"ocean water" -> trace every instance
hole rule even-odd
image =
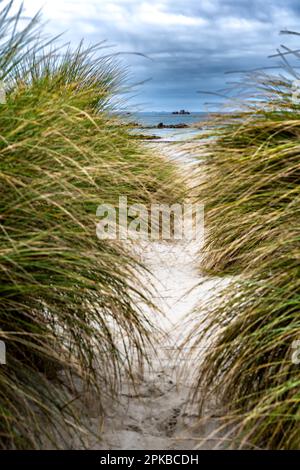
[[[139,123],[144,126],[156,126],[160,123],[173,125],[182,123],[187,124],[191,124],[199,122],[205,119],[207,114],[203,112],[187,114],[183,115],[175,115],[169,112],[141,112],[139,113],[133,113],[131,117],[132,117],[134,121]]]
[[[180,115],[175,115],[169,112],[140,112],[138,113],[133,113],[127,116],[128,120],[138,123],[141,127],[146,126],[151,126],[151,129],[140,129],[139,132],[148,135],[154,135],[160,138],[157,142],[164,141],[175,141],[190,140],[200,134],[199,129],[186,128],[180,129],[158,129],[157,126],[160,122],[166,125],[171,125],[184,123],[189,125],[203,121],[207,117],[206,113],[202,112]]]

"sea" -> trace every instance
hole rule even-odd
[[[171,125],[184,123],[190,125],[198,123],[205,120],[208,114],[204,112],[192,112],[189,114],[174,114],[170,112],[135,112],[125,117],[130,121],[137,123],[142,127],[137,131],[145,135],[154,136],[159,137],[159,141],[175,141],[190,140],[198,136],[200,132],[200,129],[186,128],[179,129],[169,128],[158,129],[157,127],[159,123],[163,123],[165,125]],[[141,128],[147,126],[152,127],[148,129]]]

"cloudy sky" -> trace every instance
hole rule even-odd
[[[51,34],[65,31],[65,38],[76,44],[83,37],[89,44],[105,39],[114,46],[115,51],[144,53],[149,59],[138,56],[126,55],[123,60],[127,63],[136,82],[149,80],[138,88],[131,100],[129,107],[139,106],[143,110],[171,110],[182,108],[198,111],[204,110],[205,102],[216,99],[197,93],[198,90],[216,91],[224,87],[229,75],[224,75],[226,71],[257,68],[261,66],[278,64],[278,59],[267,59],[268,55],[272,54],[282,43],[292,47],[297,45],[294,37],[279,35],[279,31],[285,29],[300,31],[300,0],[81,0],[24,0],[26,12],[31,15],[42,6],[43,18],[48,21],[46,28]]]

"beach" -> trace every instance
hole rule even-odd
[[[202,240],[182,240],[169,242],[148,240],[138,243],[132,248],[148,270],[141,281],[151,291],[152,301],[158,308],[143,307],[159,332],[153,343],[153,347],[148,350],[149,364],[142,368],[137,362],[134,372],[134,385],[124,377],[116,401],[108,401],[104,420],[99,422],[97,415],[97,400],[95,396],[83,412],[93,416],[89,420],[90,434],[86,443],[87,448],[96,450],[155,449],[179,450],[199,448],[206,449],[225,448],[225,432],[218,429],[222,426],[222,412],[216,399],[212,399],[202,412],[192,400],[193,386],[201,360],[207,349],[208,343],[194,349],[191,341],[189,345],[184,345],[184,339],[192,327],[195,320],[199,321],[199,314],[193,315],[200,302],[213,302],[218,292],[228,284],[227,280],[202,276],[198,261],[201,250]],[[191,165],[195,165],[196,146],[180,142],[176,144],[161,142],[146,145],[156,146],[157,150],[177,163],[183,172],[189,172]],[[79,445],[76,441],[70,445],[75,448]]]

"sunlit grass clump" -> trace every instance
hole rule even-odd
[[[177,200],[183,188],[171,164],[145,150],[109,113],[111,99],[119,89],[122,80],[117,63],[98,48],[85,49],[81,46],[73,52],[57,50],[54,43],[45,51],[34,33],[36,19],[23,31],[19,26],[20,15],[11,16],[9,6],[0,16],[2,74],[6,87],[6,103],[0,104],[0,184],[1,188],[0,235],[0,317],[1,321],[0,340],[5,341],[7,350],[6,365],[0,365],[0,448],[39,448],[47,444],[64,447],[68,431],[79,437],[82,429],[80,413],[84,414],[77,402],[88,385],[97,386],[97,400],[100,409],[103,398],[115,390],[122,374],[131,374],[132,359],[138,355],[141,361],[151,338],[151,324],[140,307],[149,301],[145,296],[146,291],[136,278],[140,265],[118,241],[99,241],[96,236],[96,208],[101,203],[118,204],[119,195],[128,196],[128,203],[139,202],[145,203]],[[73,390],[80,377],[80,391]]]
[[[216,304],[207,306],[207,323],[202,335],[214,335],[214,340],[201,367],[198,386],[205,385],[207,393],[216,393],[228,407],[228,417],[232,425],[233,447],[257,446],[261,448],[294,449],[300,447],[300,365],[294,362],[297,358],[296,341],[300,339],[300,170],[300,106],[292,95],[292,79],[261,74],[251,77],[247,84],[251,86],[252,101],[243,103],[239,111],[221,115],[212,122],[204,167],[207,175],[200,187],[201,199],[206,205],[206,220],[207,236],[203,267],[207,274],[215,276],[230,276],[230,285]],[[206,400],[201,387],[201,401]],[[198,329],[203,329],[203,317]]]

